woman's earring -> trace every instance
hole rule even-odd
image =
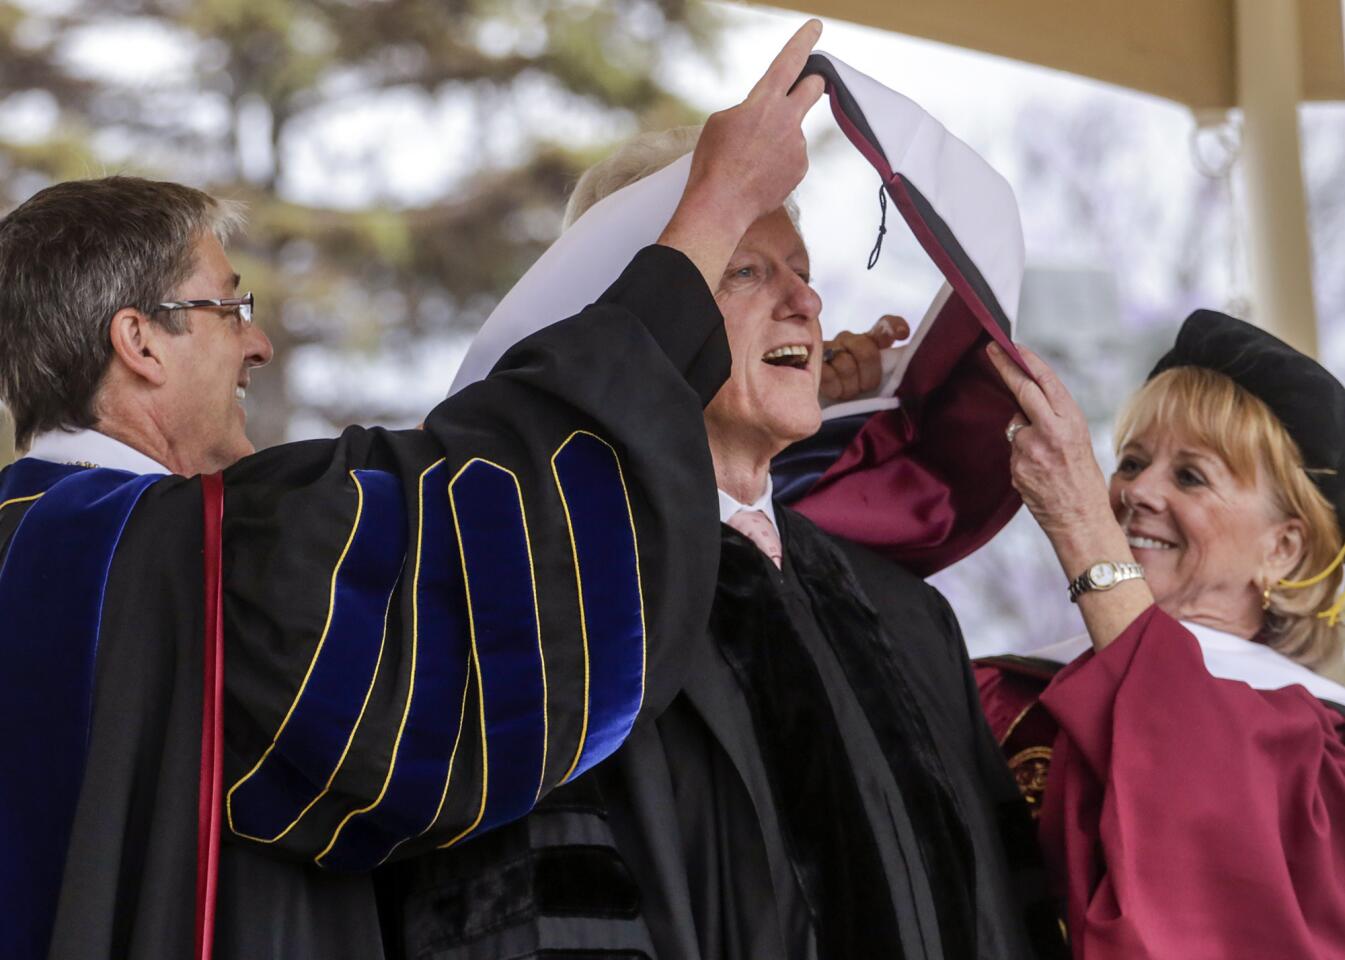
[[[1263,592],[1261,609],[1264,611],[1269,611],[1271,607],[1271,586],[1267,585]]]

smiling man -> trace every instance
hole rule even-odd
[[[818,396],[821,374],[820,298],[809,284],[809,255],[787,211],[783,207],[753,223],[734,253],[714,295],[724,315],[733,363],[730,378],[707,408],[705,418],[722,498],[725,494],[739,504],[756,502],[769,493],[769,464],[783,446],[814,434],[821,424]]]
[[[642,709],[679,681],[671,648],[706,622],[715,578],[703,559],[717,548],[712,469],[701,412],[729,367],[721,319],[705,277],[717,278],[748,225],[780,204],[807,169],[800,119],[821,92],[820,80],[790,90],[821,28],[814,20],[800,30],[747,101],[717,116],[673,219],[593,304],[514,346],[485,380],[436,406],[420,431],[349,427],[340,438],[279,446],[251,456],[242,405],[250,373],[272,355],[223,246],[240,219],[236,208],[188,186],[121,177],[54,185],[0,219],[0,390],[27,455],[0,473],[0,732],[7,751],[0,786],[0,955],[7,960],[194,957],[376,960],[384,949],[369,870],[386,860],[469,841],[527,813],[550,789],[595,765],[617,749]]]
[[[714,286],[732,357],[731,375],[704,412],[719,499],[721,543],[704,561],[719,574],[709,629],[687,632],[678,647],[684,682],[652,704],[611,762],[552,794],[528,820],[497,832],[488,843],[394,865],[380,879],[396,901],[419,908],[390,912],[390,931],[405,956],[460,960],[481,956],[644,956],[666,960],[847,957],[1022,958],[1037,956],[1023,906],[1039,890],[1030,877],[1013,877],[1003,831],[1027,830],[1026,813],[981,715],[956,620],[942,596],[915,577],[864,549],[829,536],[772,498],[770,460],[787,447],[819,430],[823,363],[819,296],[810,284],[809,258],[791,201],[763,215],[747,230]],[[696,128],[640,136],[580,179],[567,212],[570,223],[597,201],[688,153],[698,142]]]
[[[70,363],[60,356],[62,341],[51,342],[52,327],[12,323],[6,331],[31,351],[7,353],[17,425],[16,442],[30,457],[61,462],[112,449],[109,439],[151,462],[157,471],[188,476],[222,470],[255,450],[246,433],[245,395],[252,369],[270,361],[273,347],[263,330],[252,323],[252,295],[238,293],[239,280],[222,245],[241,220],[241,212],[230,204],[214,203],[208,230],[200,231],[183,251],[163,250],[145,285],[171,280],[173,300],[154,303],[145,309],[123,305],[110,315],[105,339],[83,344],[81,376],[60,376]],[[36,204],[37,212],[79,202],[78,193],[132,204],[177,202],[182,216],[207,201],[182,187],[115,178],[101,186],[66,187]],[[51,324],[72,339],[83,339],[79,330],[69,329],[78,318],[68,313]],[[35,297],[29,304],[40,311],[43,302]]]

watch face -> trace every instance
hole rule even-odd
[[[1101,562],[1091,567],[1088,573],[1089,579],[1095,589],[1105,589],[1115,584],[1117,573],[1115,566],[1108,562]]]

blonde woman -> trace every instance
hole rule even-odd
[[[1094,459],[1083,414],[1052,372],[1031,354],[1032,379],[992,350],[992,359],[1023,408],[1007,429],[1015,487],[1051,541],[1089,633],[1045,650],[1033,659],[995,658],[977,666],[985,711],[1025,794],[1040,817],[1040,838],[1063,895],[1075,959],[1345,957],[1345,707],[1345,688],[1322,674],[1341,663],[1341,510],[1345,508],[1345,387],[1314,361],[1253,326],[1215,312],[1200,311],[1188,318],[1173,346],[1123,412],[1118,425],[1118,465],[1108,487]]]

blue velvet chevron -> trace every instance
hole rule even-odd
[[[412,588],[408,689],[386,779],[376,799],[345,817],[316,861],[325,867],[363,871],[383,862],[401,843],[427,832],[443,815],[450,790],[456,791],[452,810],[462,810],[462,792],[478,781],[465,765],[478,754],[461,746],[479,736],[481,764],[475,811],[452,842],[526,814],[537,801],[547,760],[548,721],[545,663],[525,505],[516,476],[504,466],[473,458],[449,480],[443,461],[427,469],[420,479],[415,531],[404,579]],[[584,737],[571,766],[572,776],[613,753],[628,734],[643,699],[645,634],[637,549],[629,501],[615,451],[596,436],[580,432],[570,438],[553,459],[556,482],[566,505],[583,610],[589,683]],[[281,812],[268,815],[263,828],[273,833],[294,820],[294,797]],[[365,687],[356,684],[342,688],[347,704],[357,703]],[[327,744],[327,759],[316,773],[327,771],[340,740]],[[351,554],[364,542],[359,530],[352,533]],[[321,778],[305,776],[310,794]],[[359,675],[368,682],[367,652]]]
[[[0,504],[34,497],[11,540],[0,577],[0,738],[5,744],[5,775],[0,778],[0,898],[5,919],[0,925],[0,956],[21,960],[46,957],[88,750],[98,639],[106,581],[124,526],[140,496],[160,475],[137,476],[122,471],[65,466],[25,458],[0,474]]]
[[[569,524],[578,578],[589,669],[589,686],[586,734],[569,777],[577,776],[614,752],[628,735],[643,700],[646,640],[637,544],[627,491],[615,451],[595,435],[577,431],[553,457],[553,467]]]
[[[453,481],[451,492],[467,583],[474,662],[479,683],[481,718],[485,735],[482,805],[476,823],[455,840],[526,815],[537,801],[545,762],[547,730],[545,675],[530,546],[521,494],[514,474],[496,465],[478,459],[468,464]]]
[[[228,791],[229,824],[236,834],[268,843],[282,838],[328,790],[358,729],[380,665],[385,645],[388,608],[401,576],[407,548],[405,508],[399,477],[382,471],[358,470],[350,472],[358,500],[356,514],[348,541],[332,573],[329,613],[307,674],[270,748],[247,775]]]
[[[394,743],[391,766],[382,791],[372,804],[353,812],[340,824],[330,844],[315,858],[320,865],[345,870],[366,870],[383,861],[399,844],[424,832],[437,817],[446,794],[450,761],[458,736],[469,676],[469,634],[462,569],[450,505],[445,463],[440,461],[422,473],[419,482],[418,529],[410,561],[413,593],[410,656],[411,675],[404,715]]]

